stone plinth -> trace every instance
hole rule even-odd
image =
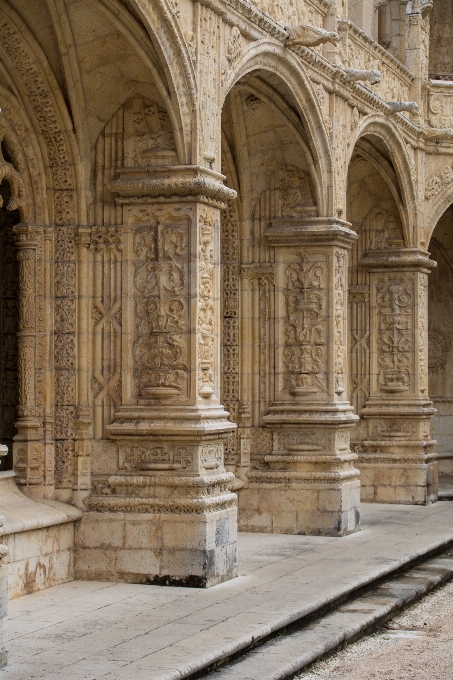
[[[360,263],[370,272],[370,395],[361,414],[367,420],[368,436],[358,448],[362,487],[362,500],[389,503],[428,504],[437,501],[438,481],[438,467],[437,454],[434,450],[436,443],[430,435],[430,422],[435,410],[428,394],[428,300],[427,291],[429,271],[435,264],[425,251],[401,248],[390,251],[383,250],[368,253]]]
[[[91,496],[89,503],[90,511],[85,514],[76,534],[76,578],[123,581],[135,583],[197,587],[208,587],[237,576],[237,557],[236,553],[237,525],[236,495],[228,492],[228,485],[235,477],[227,473],[202,479],[184,478],[165,480],[144,476],[132,478],[119,477],[111,478],[109,483],[116,496]],[[167,495],[161,494],[165,488]]]

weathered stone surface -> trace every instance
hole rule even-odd
[[[189,0],[59,1],[3,0],[0,9],[0,233],[0,439],[10,448],[1,471],[15,470],[15,484],[33,501],[71,503],[84,516],[76,530],[76,571],[85,577],[215,584],[235,576],[236,526],[255,531],[343,535],[359,530],[360,500],[429,505],[437,500],[439,450],[442,473],[452,472],[452,387],[445,377],[452,354],[449,301],[442,308],[442,280],[448,289],[453,245],[448,238],[453,198],[453,86],[449,79],[450,4],[440,1],[320,0],[193,3]],[[28,528],[24,507],[8,535],[10,587],[15,595],[64,580],[72,575],[73,518]],[[430,274],[438,261],[443,276]]]

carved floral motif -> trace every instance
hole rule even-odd
[[[198,321],[198,349],[199,371],[199,381],[198,394],[204,398],[209,398],[214,392],[214,379],[213,375],[214,361],[215,335],[214,288],[214,236],[216,224],[215,218],[209,213],[205,212],[199,219],[199,249],[200,253],[199,266],[199,279],[200,283],[199,294]]]
[[[182,394],[187,382],[187,352],[185,336],[187,329],[188,299],[188,227],[187,220],[176,222],[169,221],[154,221],[150,225],[136,229],[134,236],[135,265],[136,311],[136,339],[133,350],[138,394],[145,398],[173,397]]]
[[[321,261],[311,261],[305,252],[300,252],[300,261],[289,265],[286,270],[286,285],[285,294],[287,315],[285,325],[285,342],[284,361],[286,369],[286,386],[292,395],[304,395],[318,392],[324,389],[323,376],[326,370],[326,263]]]
[[[385,392],[400,392],[409,390],[411,383],[410,363],[413,345],[412,332],[412,304],[413,300],[412,283],[390,275],[381,279],[376,286],[376,302],[378,310],[378,334],[377,345],[379,374],[378,379],[380,389]]]

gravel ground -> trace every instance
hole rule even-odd
[[[308,671],[296,677],[302,680],[453,680],[453,581],[445,586],[425,597],[422,601],[391,621],[375,634],[364,639],[335,654],[331,657],[312,666]]]

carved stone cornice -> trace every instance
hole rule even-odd
[[[171,166],[164,169],[160,167],[139,168],[122,168],[117,170],[118,178],[105,186],[108,190],[118,195],[120,202],[129,201],[133,199],[148,199],[175,198],[184,200],[193,199],[210,202],[222,207],[237,196],[236,192],[223,184],[225,176],[212,170],[196,166]]]
[[[272,219],[271,226],[266,230],[265,235],[271,245],[290,245],[296,243],[301,244],[305,243],[314,244],[323,244],[327,243],[349,248],[357,238],[357,234],[351,228],[349,223],[334,217],[314,217],[304,218],[294,217],[286,218]]]
[[[403,248],[399,249],[394,249],[374,251],[368,251],[360,262],[360,266],[365,267],[370,270],[393,269],[419,269],[431,270],[437,266],[436,262],[430,259],[428,252],[417,248]]]

